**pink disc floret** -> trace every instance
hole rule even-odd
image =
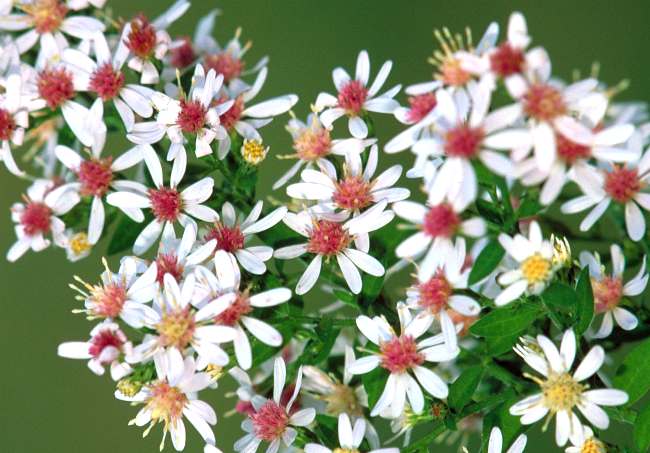
[[[286,409],[273,401],[267,401],[258,411],[250,416],[256,436],[261,439],[270,442],[281,437],[288,425],[289,419]]]
[[[89,90],[95,92],[101,99],[105,101],[113,99],[117,96],[124,85],[125,81],[125,76],[121,71],[114,69],[111,63],[106,63],[97,67],[97,69],[90,75]]]
[[[417,366],[421,365],[424,361],[424,355],[417,350],[417,345],[414,338],[408,335],[401,335],[381,344],[380,347],[381,361],[380,365],[391,373],[403,373]]]
[[[204,239],[208,241],[215,239],[217,241],[216,250],[222,250],[233,253],[243,248],[245,241],[245,237],[241,230],[239,225],[227,226],[220,222],[215,222],[213,229],[209,230]]]
[[[131,28],[125,42],[126,45],[133,54],[142,59],[147,59],[151,57],[154,51],[157,41],[155,29],[146,16],[139,14],[130,23]]]
[[[94,159],[84,160],[81,164],[77,172],[78,179],[81,185],[80,192],[83,196],[96,196],[100,197],[106,194],[114,177],[113,172],[111,167],[112,163],[112,157],[108,157],[104,159]]]
[[[205,57],[205,62],[206,70],[214,69],[217,74],[222,74],[224,82],[228,83],[234,79],[238,78],[241,74],[244,68],[244,62],[240,59],[236,57],[229,52],[223,52],[215,54],[209,55]]]
[[[561,92],[555,87],[542,83],[538,83],[531,86],[523,97],[523,107],[526,114],[539,121],[551,121],[567,112],[567,107]]]
[[[99,360],[104,364],[109,363],[116,359],[126,341],[126,337],[122,331],[117,329],[104,328],[106,329],[102,329],[91,338],[89,348],[89,354],[94,358]]]
[[[52,210],[45,204],[40,202],[30,201],[25,207],[20,217],[20,223],[23,228],[24,233],[28,236],[34,236],[40,234],[45,234],[49,232],[51,227],[51,220]]]
[[[182,206],[182,199],[180,193],[174,188],[163,187],[159,189],[150,189],[148,193],[154,215],[158,221],[162,221],[173,222],[177,220],[181,212]]]
[[[430,279],[423,283],[420,283],[417,288],[419,293],[419,305],[423,308],[433,313],[437,313],[446,307],[449,299],[452,294],[453,290],[443,271],[439,269]]]
[[[439,237],[450,238],[456,233],[461,223],[461,219],[450,204],[446,203],[441,203],[430,208],[423,221],[423,231],[428,235],[434,238]]]
[[[607,194],[615,201],[624,204],[628,202],[643,188],[643,184],[638,175],[638,171],[633,168],[628,168],[624,166],[614,166],[612,170],[605,173],[605,183],[604,188]]]
[[[45,101],[50,109],[54,110],[70,99],[74,96],[74,90],[72,74],[64,68],[46,68],[38,74],[37,87],[39,94]]]
[[[445,132],[443,149],[446,155],[452,157],[458,157],[468,159],[475,157],[480,150],[480,146],[485,135],[482,128],[473,128],[466,124],[461,124]]]
[[[525,60],[522,50],[514,47],[507,42],[505,42],[498,46],[490,56],[490,63],[492,71],[502,77],[507,77],[522,71]]]
[[[599,280],[595,279],[592,279],[592,286],[595,304],[595,311],[599,314],[613,309],[618,306],[623,296],[623,284],[620,277],[606,276]]]
[[[0,141],[6,141],[11,140],[13,134],[17,127],[16,123],[12,115],[7,109],[0,108]]]
[[[362,112],[364,104],[368,96],[368,89],[363,84],[363,83],[357,80],[350,80],[341,88],[338,94],[338,105],[346,111],[350,115],[356,116]]]
[[[373,196],[371,192],[371,184],[361,176],[348,176],[336,183],[336,189],[333,195],[333,200],[339,208],[354,211],[368,207],[373,201]]]
[[[249,314],[252,310],[248,295],[245,293],[238,293],[234,301],[227,309],[222,312],[215,318],[215,323],[228,326],[235,326],[243,316]]]
[[[340,223],[328,220],[315,220],[311,228],[308,245],[308,250],[312,253],[319,254],[327,257],[336,255],[344,250],[348,246],[352,239]]]
[[[157,273],[156,281],[162,286],[164,283],[164,276],[167,274],[171,275],[177,282],[180,282],[184,273],[184,266],[179,261],[175,253],[172,252],[168,253],[161,253],[156,257]]]
[[[207,110],[199,101],[180,100],[180,105],[181,109],[177,117],[176,122],[184,133],[197,133],[205,126]]]
[[[409,109],[407,113],[407,119],[411,122],[415,123],[421,120],[435,108],[437,104],[437,99],[435,93],[426,93],[415,96],[408,97]]]

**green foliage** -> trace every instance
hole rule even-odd
[[[470,327],[470,332],[475,335],[486,337],[511,337],[519,334],[525,331],[539,316],[542,312],[540,305],[532,302],[514,302],[505,307],[497,308],[480,319]]]
[[[628,404],[633,404],[644,396],[650,389],[650,339],[646,339],[632,350],[625,358],[619,367],[613,381],[614,387],[623,390],[628,393],[629,399]]]
[[[361,377],[364,388],[368,396],[368,406],[372,409],[380,398],[386,384],[388,378],[388,374],[386,370],[380,367],[378,367],[370,372],[362,375]]]
[[[644,408],[639,413],[636,420],[633,433],[634,441],[639,451],[644,452],[650,448],[650,404],[646,404]]]
[[[588,328],[594,316],[594,302],[589,271],[588,267],[584,267],[580,273],[576,286],[576,297],[577,305],[575,329],[577,335],[582,335]]]
[[[451,408],[457,410],[461,409],[470,401],[480,382],[483,375],[484,369],[482,366],[473,366],[465,369],[462,373],[450,387],[449,390],[448,403]]]
[[[126,216],[122,216],[117,225],[109,244],[107,253],[110,255],[114,255],[130,249],[135,242],[135,240],[145,227],[147,226],[151,219],[147,218],[141,223],[135,222]]]
[[[472,285],[480,281],[489,275],[499,264],[503,258],[505,251],[498,241],[492,240],[487,244],[479,254],[470,272],[468,283]]]

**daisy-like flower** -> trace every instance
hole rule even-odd
[[[93,36],[95,56],[95,61],[80,50],[70,48],[63,50],[63,59],[66,69],[72,73],[75,91],[91,92],[104,102],[112,101],[128,133],[135,125],[135,114],[143,118],[149,118],[153,113],[150,99],[154,91],[140,85],[126,83],[125,75],[122,69],[129,51],[124,42],[120,41],[113,55],[103,34],[98,33]],[[76,121],[83,121],[81,117]],[[66,118],[70,118],[70,113]]]
[[[200,370],[210,364],[225,366],[229,360],[228,356],[219,345],[233,340],[236,333],[234,329],[228,326],[214,325],[212,320],[215,303],[209,304],[196,312],[191,305],[195,284],[195,279],[193,274],[188,275],[179,286],[176,280],[169,274],[164,274],[164,290],[157,295],[154,301],[154,314],[146,320],[145,327],[155,332],[145,335],[142,343],[133,348],[133,353],[126,359],[131,363],[145,362],[157,355],[164,355],[173,368],[182,367],[183,357],[187,349],[191,347],[197,354],[197,365]]]
[[[291,291],[286,288],[275,288],[257,293],[251,293],[248,289],[240,290],[241,276],[234,256],[220,249],[215,255],[214,262],[219,286],[226,288],[225,293],[208,304],[211,316],[216,325],[232,327],[236,331],[233,343],[238,365],[246,371],[252,367],[252,351],[245,328],[249,333],[263,343],[273,347],[278,347],[282,345],[282,335],[271,325],[252,316],[254,308],[274,307],[291,299]]]
[[[650,210],[650,194],[645,191],[650,180],[650,152],[646,151],[638,161],[622,165],[616,165],[604,164],[602,168],[597,168],[585,165],[575,169],[572,178],[584,194],[564,203],[561,208],[562,212],[566,214],[571,214],[591,209],[587,215],[580,224],[580,231],[588,231],[601,217],[612,202],[624,206],[627,235],[634,241],[640,241],[646,233],[646,224],[644,215],[641,209]]]
[[[361,139],[366,138],[368,134],[368,126],[363,118],[366,112],[386,113],[391,114],[400,106],[397,101],[393,99],[400,89],[400,84],[380,95],[377,94],[386,81],[392,67],[392,61],[386,61],[382,66],[373,82],[369,87],[370,65],[368,53],[363,49],[358,55],[354,80],[341,66],[334,69],[332,76],[337,92],[337,96],[327,93],[320,93],[317,98],[315,106],[319,111],[325,109],[320,115],[320,119],[324,126],[329,129],[335,120],[343,116],[348,116],[348,129],[352,136]]]
[[[291,426],[304,427],[310,424],[316,416],[314,408],[306,408],[293,412],[292,407],[300,391],[302,376],[302,366],[298,371],[293,393],[286,405],[281,402],[286,379],[286,366],[283,358],[276,358],[274,364],[274,372],[273,399],[268,399],[256,395],[252,400],[255,411],[242,424],[242,428],[248,433],[234,444],[234,450],[238,452],[255,453],[263,441],[269,442],[266,453],[277,453],[281,446],[291,447],[297,435],[297,430]]]
[[[274,190],[284,185],[305,166],[310,169],[315,165],[319,166],[326,165],[325,160],[331,154],[343,156],[349,153],[360,153],[369,145],[375,143],[374,139],[359,140],[355,138],[341,139],[331,139],[330,130],[324,127],[316,114],[312,113],[307,117],[307,121],[303,122],[293,116],[286,127],[292,137],[295,154],[278,156],[283,159],[297,159],[296,163],[281,177],[273,185]]]
[[[106,320],[93,328],[90,333],[90,340],[85,342],[66,342],[59,345],[57,352],[59,356],[67,358],[88,360],[88,368],[97,375],[103,375],[105,371],[104,366],[110,366],[111,379],[118,381],[132,372],[132,368],[122,360],[126,354],[130,353],[132,345],[118,325],[110,320]]]
[[[325,160],[318,164],[320,171],[305,169],[301,174],[302,182],[292,184],[287,187],[287,193],[291,198],[313,200],[329,210],[340,210],[358,215],[362,211],[381,201],[385,201],[390,204],[408,198],[410,194],[409,189],[392,187],[400,178],[402,171],[402,165],[391,166],[376,177],[374,177],[378,162],[378,151],[377,146],[373,145],[369,153],[368,160],[364,170],[359,154],[348,154],[343,169],[343,174],[340,179],[333,164]]]
[[[154,358],[157,377],[155,381],[149,382],[135,395],[129,398],[116,391],[116,398],[127,401],[143,404],[144,406],[129,424],[139,426],[144,426],[148,425],[144,432],[144,436],[148,435],[152,428],[159,423],[163,423],[163,437],[159,450],[163,450],[166,438],[170,432],[173,445],[176,451],[181,451],[185,448],[186,436],[186,431],[183,417],[191,423],[207,444],[211,445],[215,444],[214,434],[210,425],[215,425],[217,421],[216,414],[210,405],[198,399],[197,393],[210,385],[212,378],[208,373],[198,372],[193,357],[187,357],[181,362],[180,367],[176,364],[166,360],[165,355],[159,355]]]
[[[192,184],[180,192],[177,188],[185,173],[186,167],[186,161],[181,153],[174,161],[171,173],[169,186],[163,185],[163,175],[161,163],[153,148],[149,145],[141,145],[143,156],[148,170],[154,184],[154,188],[149,188],[140,183],[129,181],[129,190],[122,190],[111,193],[106,197],[108,203],[119,208],[136,222],[143,222],[145,216],[141,209],[150,209],[154,217],[153,221],[148,224],[137,237],[133,247],[134,254],[140,255],[147,251],[160,236],[162,231],[163,238],[175,236],[174,225],[178,223],[184,226],[189,223],[196,225],[191,216],[207,222],[212,222],[218,219],[218,214],[210,208],[202,204],[211,196],[214,184],[214,179],[206,177]]]
[[[0,158],[4,163],[8,171],[17,176],[23,176],[24,172],[19,169],[12,154],[11,145],[18,146],[22,146],[25,135],[25,130],[28,126],[29,120],[29,112],[31,109],[29,99],[24,95],[23,88],[23,78],[19,66],[12,66],[9,71],[3,82],[5,91],[0,97]]]
[[[64,236],[62,240],[62,246],[66,252],[67,259],[72,262],[75,262],[87,257],[91,252],[93,247],[88,240],[87,232],[76,232],[71,229],[69,229],[64,232]]]
[[[7,253],[7,260],[14,263],[30,249],[36,252],[42,251],[50,245],[51,241],[45,237],[51,234],[55,244],[62,246],[64,239],[65,223],[58,217],[70,211],[79,200],[75,193],[56,193],[51,190],[56,186],[51,180],[36,180],[28,189],[23,203],[15,203],[11,208],[12,220],[16,223],[15,230],[17,240],[11,247]]]
[[[513,237],[501,233],[498,238],[500,244],[514,261],[516,268],[507,271],[500,275],[497,280],[499,284],[507,287],[495,297],[495,305],[502,306],[508,304],[525,293],[530,294],[540,294],[546,287],[548,283],[552,278],[555,271],[554,260],[554,248],[550,241],[544,239],[538,223],[534,221],[530,223],[528,238],[518,233]]]
[[[597,372],[602,365],[605,358],[605,352],[601,346],[593,346],[585,356],[573,374],[570,373],[575,358],[576,348],[576,338],[574,332],[570,329],[564,333],[559,351],[550,339],[542,335],[537,335],[537,343],[534,350],[526,346],[519,346],[514,349],[541,377],[527,376],[540,386],[540,392],[525,398],[512,406],[509,411],[512,415],[521,416],[520,422],[526,426],[533,423],[548,415],[545,428],[552,418],[556,418],[555,440],[558,446],[564,446],[569,438],[575,443],[583,438],[583,426],[575,411],[576,409],[592,424],[600,429],[607,429],[609,425],[609,417],[600,406],[616,406],[624,404],[628,401],[628,396],[625,392],[615,389],[602,389],[586,390],[590,388],[583,382]],[[535,351],[541,348],[542,353]]]
[[[580,438],[571,440],[572,446],[565,448],[565,453],[606,453],[607,449],[604,443],[597,438],[590,427],[584,426],[583,429],[583,434]]]
[[[495,427],[491,429],[488,445],[487,453],[502,453],[503,449],[503,436],[501,431],[499,427]],[[515,440],[505,453],[522,453],[525,448],[527,441],[527,436],[524,434],[520,434]]]
[[[362,281],[358,268],[374,276],[382,276],[385,270],[382,264],[368,253],[369,248],[368,233],[381,228],[390,222],[394,216],[393,211],[386,210],[387,202],[382,201],[360,214],[344,222],[348,214],[316,217],[313,212],[303,211],[297,214],[287,213],[283,221],[291,229],[309,240],[305,243],[279,248],[273,253],[276,259],[294,259],[306,253],[315,255],[296,285],[295,293],[301,295],[309,291],[315,284],[319,277],[323,259],[328,260],[335,257],[344,279],[351,291],[355,294],[361,293]]]
[[[160,141],[166,134],[172,143],[167,156],[168,160],[176,159],[180,153],[186,154],[184,144],[190,137],[195,136],[195,152],[197,157],[203,157],[212,153],[211,143],[216,139],[223,140],[227,134],[225,128],[220,125],[219,117],[233,105],[233,101],[228,101],[212,107],[212,101],[221,88],[224,76],[216,74],[212,69],[206,75],[202,65],[197,65],[194,72],[191,89],[187,97],[182,96],[180,100],[173,99],[163,93],[155,92],[150,100],[159,112],[155,122],[139,122],[127,136],[132,142],[142,144],[151,144]]]
[[[422,262],[417,277],[417,282],[406,291],[407,296],[406,303],[409,308],[439,321],[446,344],[453,350],[457,348],[457,334],[454,320],[458,315],[468,317],[476,317],[479,313],[481,308],[477,301],[467,295],[453,294],[455,290],[468,288],[468,278],[470,270],[466,265],[466,253],[465,242],[462,238],[457,240],[455,246],[444,253],[437,254],[434,262]]]
[[[204,241],[216,241],[215,251],[222,250],[228,253],[247,271],[256,275],[262,275],[266,270],[266,263],[273,255],[273,249],[265,245],[254,246],[246,244],[254,235],[270,229],[282,220],[286,214],[287,208],[283,206],[279,207],[260,219],[264,201],[258,201],[246,218],[238,217],[233,205],[226,201],[222,206],[221,217],[208,229],[204,236]]]
[[[305,445],[305,453],[328,453],[344,451],[359,451],[358,449],[363,440],[366,429],[366,421],[362,418],[358,418],[355,422],[353,427],[347,414],[343,413],[338,416],[338,433],[339,447],[334,450],[319,444],[309,443]],[[372,450],[368,453],[399,453],[399,448],[381,448]]]
[[[156,268],[151,268],[138,276],[138,265],[134,259],[127,257],[122,260],[117,273],[113,273],[109,268],[106,259],[102,260],[105,270],[101,276],[101,283],[97,285],[91,285],[76,277],[76,281],[83,285],[83,289],[69,285],[81,295],[76,298],[84,301],[84,309],[73,311],[77,313],[86,313],[88,320],[101,319],[107,319],[116,320],[120,318],[128,325],[137,329],[143,327],[148,320],[156,316],[156,312],[146,303],[151,301],[155,294],[154,284],[156,276]]]
[[[156,84],[159,79],[159,74],[153,60],[161,60],[166,54],[171,43],[171,39],[166,29],[189,9],[190,3],[186,0],[177,0],[170,8],[151,23],[143,14],[137,16],[124,26],[120,40],[125,43],[131,56],[128,61],[128,67],[141,74],[140,83],[145,84]]]
[[[21,54],[25,53],[39,43],[37,63],[53,57],[60,56],[62,50],[69,46],[64,34],[82,40],[90,40],[94,34],[105,30],[104,24],[96,18],[80,15],[68,15],[70,9],[63,0],[21,0],[13,2],[2,2],[9,5],[9,8],[0,7],[0,30],[9,31],[21,31],[28,30],[15,39],[16,46]],[[22,12],[18,14],[11,14],[11,4]]]
[[[593,338],[605,338],[611,334],[614,322],[624,330],[634,330],[638,324],[638,319],[629,311],[620,307],[624,297],[638,296],[644,291],[647,285],[649,276],[646,272],[646,259],[644,255],[639,271],[635,277],[625,284],[623,278],[625,267],[625,258],[620,247],[612,244],[610,251],[612,266],[612,272],[609,276],[605,271],[605,266],[601,263],[600,256],[585,251],[580,254],[580,266],[589,266],[596,314],[604,314],[601,325],[594,334]]]
[[[380,366],[389,373],[384,390],[371,413],[372,417],[384,412],[391,418],[397,418],[404,410],[407,398],[412,410],[418,414],[423,411],[425,402],[422,388],[436,398],[442,399],[448,396],[448,386],[435,372],[424,366],[425,362],[442,362],[454,359],[459,353],[458,347],[452,350],[445,342],[442,334],[416,342],[418,338],[427,332],[433,321],[432,317],[421,314],[413,317],[405,304],[399,302],[397,309],[399,315],[401,332],[397,334],[383,317],[375,317],[359,316],[356,321],[357,326],[363,335],[379,348],[378,352],[359,359],[348,366],[348,372],[355,374],[365,374]]]

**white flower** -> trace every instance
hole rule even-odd
[[[104,24],[96,18],[80,15],[68,15],[68,8],[62,0],[19,0],[14,2],[16,7],[25,13],[15,14],[7,13],[0,16],[0,30],[9,31],[19,31],[28,30],[15,39],[16,46],[21,54],[25,53],[39,43],[38,49],[37,66],[43,61],[60,56],[62,50],[68,47],[69,45],[64,33],[80,40],[87,40],[92,38],[94,34],[105,30]]]
[[[431,257],[436,261],[423,262],[420,266],[416,284],[406,290],[406,303],[409,308],[439,321],[446,344],[453,350],[457,348],[457,332],[451,314],[455,312],[463,316],[474,317],[478,315],[481,309],[477,301],[468,296],[454,293],[456,289],[467,289],[470,269],[466,267],[466,252],[464,239],[460,238],[456,242],[455,246]]]
[[[64,235],[65,225],[59,217],[71,210],[78,201],[78,196],[73,193],[67,193],[53,192],[54,184],[51,180],[38,179],[27,190],[27,195],[24,199],[24,203],[15,203],[11,208],[11,218],[16,223],[15,230],[17,240],[7,252],[7,261],[14,262],[30,249],[36,252],[42,251],[52,243],[44,236],[51,234],[56,245],[61,246],[64,242]]]
[[[172,143],[169,149],[167,160],[176,159],[180,153],[186,153],[184,144],[191,136],[195,136],[195,153],[197,157],[202,157],[212,154],[211,144],[215,139],[223,140],[227,134],[225,128],[220,125],[219,117],[232,107],[233,101],[224,102],[216,106],[212,106],[213,99],[221,89],[223,77],[210,69],[206,75],[203,68],[200,64],[195,67],[190,91],[187,97],[182,96],[180,100],[175,100],[160,92],[155,92],[151,97],[151,101],[158,112],[155,122],[148,122],[138,123],[126,137],[133,142],[141,144],[151,144],[160,141],[166,134]]]
[[[638,324],[638,320],[635,315],[620,306],[625,296],[638,296],[644,291],[647,285],[649,276],[646,272],[646,259],[644,255],[639,271],[635,277],[625,284],[623,278],[625,267],[625,258],[620,247],[613,244],[610,249],[611,253],[612,273],[608,276],[598,254],[592,254],[585,251],[580,254],[580,266],[589,266],[596,314],[604,314],[601,325],[593,338],[605,338],[611,334],[614,321],[624,330],[634,330]]]
[[[585,426],[583,430],[583,435],[576,439],[571,439],[572,446],[565,448],[565,453],[606,453],[607,449],[604,443],[595,436],[592,429]]]
[[[398,335],[383,317],[358,316],[356,323],[361,333],[380,349],[377,353],[359,359],[348,366],[348,372],[355,374],[366,374],[379,366],[388,371],[389,376],[382,394],[371,412],[371,417],[386,412],[390,418],[395,418],[402,414],[408,396],[408,402],[415,413],[422,413],[425,402],[421,387],[428,393],[440,400],[448,396],[448,385],[433,371],[423,366],[425,362],[442,362],[451,360],[457,356],[460,350],[456,348],[452,350],[445,342],[442,334],[416,342],[417,338],[427,332],[432,322],[432,317],[422,314],[412,317],[406,306],[399,302],[397,309],[400,320],[401,331]]]
[[[298,431],[291,426],[304,427],[310,424],[315,419],[315,411],[312,407],[293,412],[292,407],[300,391],[302,376],[302,366],[298,371],[293,393],[285,407],[281,402],[286,379],[286,367],[283,358],[276,358],[274,364],[274,374],[273,399],[269,399],[259,396],[255,396],[252,401],[255,411],[249,418],[242,423],[242,428],[248,433],[234,444],[234,450],[238,452],[255,453],[263,440],[270,443],[266,453],[276,453],[282,445],[289,447],[293,444]]]
[[[646,151],[638,161],[621,166],[605,164],[600,169],[585,165],[575,168],[572,177],[584,194],[564,203],[561,207],[562,213],[570,214],[592,209],[580,224],[580,231],[588,231],[601,217],[613,201],[624,207],[626,228],[628,236],[635,242],[641,240],[646,233],[646,223],[641,207],[645,210],[650,210],[650,194],[645,191],[647,183],[650,179],[650,152]]]
[[[92,372],[98,375],[103,375],[105,371],[103,366],[110,365],[111,378],[116,381],[126,376],[132,372],[132,368],[126,363],[122,361],[124,355],[130,353],[132,345],[117,324],[109,320],[106,320],[93,328],[90,333],[90,340],[85,342],[66,342],[59,345],[57,351],[58,355],[62,357],[74,359],[89,359],[88,366]]]
[[[218,283],[220,287],[225,289],[221,295],[203,307],[201,311],[208,311],[215,324],[232,327],[236,331],[233,342],[235,354],[238,363],[245,371],[252,367],[252,350],[245,329],[261,342],[273,347],[278,347],[282,345],[282,335],[273,327],[267,323],[256,318],[251,315],[255,308],[273,307],[288,301],[291,297],[291,290],[279,287],[256,293],[252,293],[248,290],[240,290],[241,277],[237,263],[232,255],[220,249],[215,255],[214,261]],[[199,271],[199,279],[202,273]],[[201,277],[206,278],[205,273]]]
[[[326,108],[320,115],[320,120],[326,128],[330,128],[335,120],[345,115],[348,115],[348,129],[352,136],[361,139],[366,138],[368,134],[368,127],[363,117],[367,111],[381,113],[392,113],[399,105],[393,98],[400,89],[400,84],[380,95],[377,94],[387,79],[392,67],[392,61],[386,61],[380,69],[374,81],[369,86],[370,68],[370,61],[367,53],[364,49],[358,55],[354,80],[342,67],[338,67],[332,72],[333,81],[337,91],[337,96],[326,93],[319,93],[315,106],[319,111]]]
[[[394,216],[393,211],[385,210],[387,203],[382,201],[359,215],[345,222],[347,214],[324,217],[316,217],[310,211],[303,211],[297,214],[287,213],[283,221],[287,226],[306,238],[308,242],[289,246],[278,249],[274,252],[274,257],[278,259],[291,259],[296,258],[306,253],[310,253],[315,255],[296,285],[296,294],[302,295],[309,291],[315,284],[319,277],[323,259],[328,260],[335,257],[342,274],[350,290],[355,294],[361,293],[362,281],[358,268],[374,276],[382,276],[385,270],[382,264],[375,258],[368,254],[369,246],[368,233],[381,228],[390,222]]]
[[[410,193],[409,189],[392,187],[400,178],[402,171],[402,165],[395,165],[385,170],[375,178],[374,176],[378,162],[378,154],[377,145],[372,145],[366,165],[364,170],[359,154],[347,154],[345,163],[343,167],[343,175],[339,178],[335,166],[330,162],[326,160],[319,161],[318,166],[320,171],[305,169],[301,174],[302,182],[292,184],[287,187],[287,193],[291,198],[313,200],[328,210],[335,210],[339,209],[355,215],[381,201],[392,203],[403,200],[409,197]]]
[[[180,364],[169,362],[163,354],[154,358],[157,377],[155,381],[150,382],[132,398],[126,398],[116,390],[115,396],[119,399],[144,404],[134,419],[129,422],[130,425],[143,426],[148,425],[144,432],[144,436],[148,435],[151,429],[158,423],[163,423],[163,438],[159,448],[163,450],[167,432],[171,434],[172,442],[176,451],[181,451],[185,448],[186,434],[183,416],[191,423],[207,444],[214,445],[215,441],[214,434],[210,425],[215,425],[217,421],[216,415],[211,406],[197,398],[197,393],[210,385],[211,381],[210,374],[203,372],[196,372],[196,366],[192,357],[186,357]]]
[[[162,167],[158,156],[150,145],[140,145],[146,165],[154,184],[155,188],[149,188],[140,183],[128,181],[128,190],[122,190],[112,193],[107,196],[108,203],[119,208],[136,222],[143,222],[144,216],[142,209],[150,209],[155,219],[147,225],[137,237],[133,247],[134,254],[140,255],[147,251],[159,237],[162,231],[163,238],[175,236],[174,227],[176,223],[183,225],[196,222],[189,216],[195,217],[203,221],[210,222],[217,220],[219,215],[212,209],[202,204],[212,195],[214,180],[210,177],[206,177],[192,184],[180,192],[177,188],[185,173],[187,163],[181,152],[174,161],[171,173],[169,186],[164,186]]]
[[[487,453],[502,453],[503,449],[503,438],[501,430],[497,427],[495,427],[491,430],[489,439]],[[512,444],[506,451],[506,453],[519,453],[523,452],[527,442],[527,436],[524,434],[520,434],[515,440]]]
[[[358,418],[355,422],[353,427],[347,414],[343,413],[338,416],[338,434],[339,448],[333,450],[337,452],[342,451],[358,451],[358,448],[362,442],[366,431],[366,421],[362,418]],[[309,443],[304,446],[305,453],[332,453],[332,450],[320,444]],[[373,449],[368,453],[399,453],[399,448],[382,448],[380,449]]]
[[[607,429],[609,425],[609,417],[600,406],[616,406],[624,404],[628,401],[628,396],[624,391],[613,389],[601,389],[587,390],[589,386],[582,383],[600,369],[605,358],[605,352],[601,346],[595,346],[591,348],[573,374],[570,373],[575,357],[576,349],[576,338],[574,332],[570,329],[564,333],[559,351],[550,339],[542,335],[538,335],[536,349],[540,347],[544,355],[524,346],[515,347],[515,351],[543,378],[531,377],[540,387],[541,392],[527,397],[513,405],[509,410],[512,415],[521,416],[520,422],[525,425],[533,424],[548,414],[547,425],[551,418],[556,417],[555,439],[558,446],[564,446],[569,438],[575,443],[584,436],[582,423],[574,411],[576,409],[592,424],[600,429]]]
[[[141,85],[125,83],[125,75],[122,69],[129,51],[124,42],[120,40],[113,55],[103,34],[97,33],[93,37],[95,60],[79,50],[71,48],[64,50],[63,59],[66,68],[73,73],[74,90],[91,92],[104,102],[112,101],[128,133],[135,125],[135,114],[144,118],[150,117],[153,112],[150,99],[154,91]],[[66,120],[70,117],[68,113]]]
[[[516,268],[507,271],[500,275],[497,280],[499,284],[506,287],[495,299],[495,305],[500,306],[510,303],[525,293],[530,294],[540,294],[545,288],[554,275],[555,270],[553,261],[554,249],[550,241],[544,239],[539,225],[535,220],[530,223],[528,239],[519,233],[513,237],[501,233],[498,238],[500,244],[514,261]]]
[[[92,251],[92,245],[88,240],[87,232],[76,232],[72,229],[68,229],[64,233],[61,246],[66,250],[67,259],[72,262],[75,262],[87,257]]]

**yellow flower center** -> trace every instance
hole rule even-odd
[[[543,257],[538,252],[523,261],[521,265],[521,270],[524,277],[530,285],[536,284],[544,281],[548,279],[551,269],[552,264],[551,261]]]
[[[142,386],[140,383],[134,382],[127,379],[123,379],[118,382],[116,386],[118,391],[123,395],[127,397],[132,397],[136,395],[140,390]]]
[[[242,156],[246,162],[253,165],[257,165],[262,162],[265,158],[268,152],[268,147],[264,147],[261,141],[257,140],[245,140],[243,145],[241,151]]]
[[[359,450],[355,449],[337,448],[333,450],[333,453],[359,453]]]
[[[210,364],[206,367],[205,371],[211,378],[214,383],[224,375],[224,372],[223,367],[214,364]]]
[[[81,232],[75,234],[70,238],[69,245],[70,249],[75,256],[79,256],[91,249],[92,245],[88,241],[87,233]]]
[[[606,449],[603,443],[597,439],[592,437],[584,441],[581,449],[581,453],[605,453]]]
[[[159,381],[150,387],[150,396],[146,403],[147,406],[151,411],[152,424],[163,422],[166,429],[170,423],[174,423],[182,417],[182,411],[188,400],[185,394],[179,388],[170,386],[167,382]]]
[[[585,388],[585,386],[576,381],[569,373],[555,375],[551,374],[547,380],[540,383],[543,395],[545,406],[553,413],[563,410],[570,410],[580,402],[581,395]]]
[[[333,392],[323,397],[323,399],[327,404],[326,413],[336,416],[342,413],[346,413],[355,416],[359,416],[363,414],[363,409],[359,401],[353,388],[343,384],[337,384],[334,388]]]
[[[178,309],[169,311],[164,313],[160,322],[155,326],[159,334],[160,342],[163,346],[168,347],[174,346],[181,350],[185,349],[189,344],[193,337],[195,329],[195,324],[193,316],[188,306],[184,309]]]

